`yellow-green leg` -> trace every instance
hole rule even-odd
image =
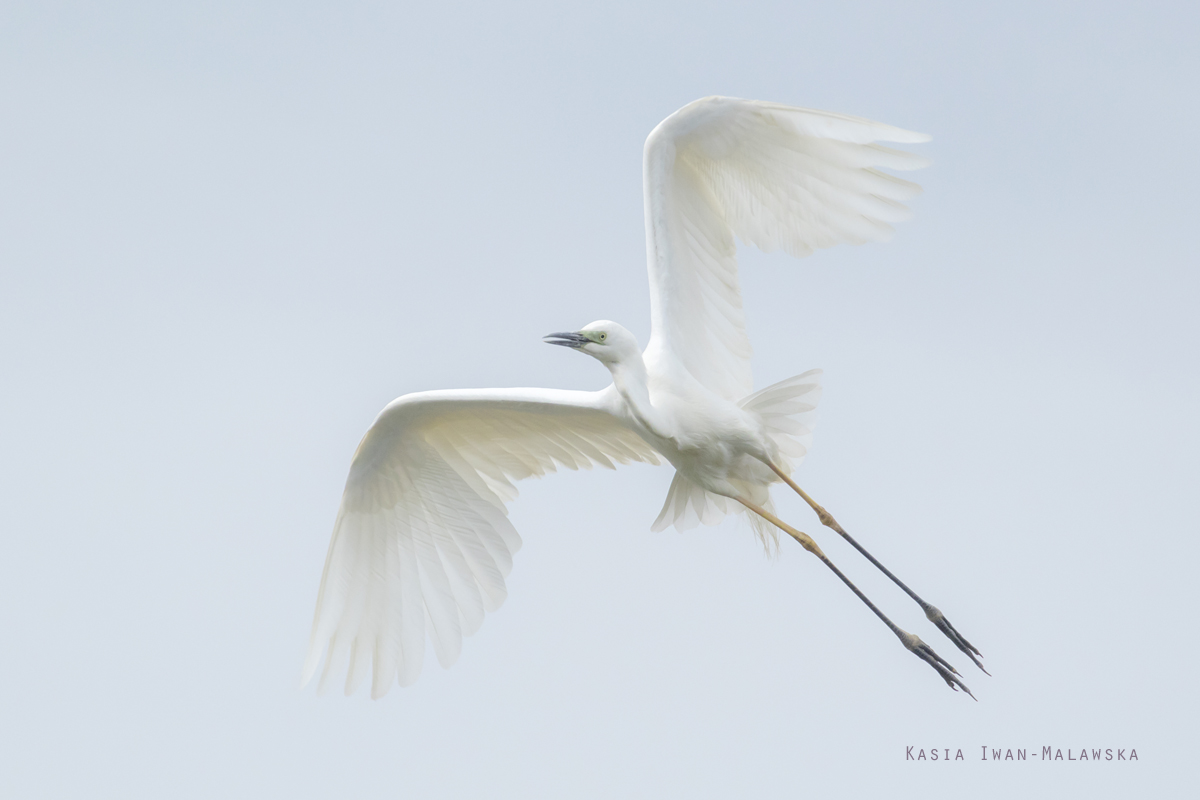
[[[990,675],[977,658],[982,656],[979,650],[963,637],[944,616],[940,610],[920,597],[875,558],[841,527],[829,512],[816,502],[787,475],[773,464],[769,467],[788,485],[804,499],[817,514],[822,524],[836,532],[848,542],[914,600],[920,605],[927,618],[941,631],[986,674]]]
[[[908,633],[897,626],[885,615],[835,566],[811,537],[783,522],[770,512],[743,499],[737,498],[742,504],[794,538],[802,547],[817,557],[871,609],[892,631],[906,648],[934,668],[947,684],[956,691],[960,688],[975,700],[973,695],[960,677],[956,669],[937,654],[916,635]]]

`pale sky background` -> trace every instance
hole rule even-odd
[[[0,796],[17,798],[1112,797],[1189,795],[1197,777],[1197,423],[1198,15],[1196,3],[610,3],[588,7],[559,3],[72,3],[4,1],[0,16]],[[490,616],[449,672],[429,658],[419,683],[376,701],[297,688],[319,577],[351,453],[375,414],[395,395],[432,388],[520,385],[599,389],[609,377],[597,362],[542,344],[540,335],[608,317],[648,335],[640,150],[653,125],[684,103],[715,93],[853,113],[933,135],[915,216],[889,244],[824,251],[802,261],[745,252],[742,279],[759,386],[817,366],[826,370],[820,422],[800,483],[984,651],[993,678],[978,673],[899,592],[787,494],[776,492],[782,515],[809,533],[886,611],[957,665],[980,702],[952,692],[812,558],[788,541],[779,560],[766,559],[743,524],[650,534],[672,473],[669,467],[561,474],[526,483],[510,514],[524,538],[502,610]],[[981,748],[1137,748],[1139,762],[981,763]],[[904,762],[905,746],[963,749],[965,762]]]

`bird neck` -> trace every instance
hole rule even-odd
[[[660,415],[651,403],[649,389],[648,375],[645,364],[640,354],[634,354],[632,357],[608,364],[616,388],[624,400],[631,414],[639,423],[656,434],[663,435]]]

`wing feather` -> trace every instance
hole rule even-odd
[[[505,581],[522,540],[507,518],[504,503],[516,496],[515,482],[559,469],[587,469],[637,461],[659,463],[659,455],[616,415],[616,394],[612,387],[602,392],[512,389],[429,392],[402,397],[383,410],[356,452],[333,533],[320,588],[304,676],[306,683],[325,659],[320,684],[323,691],[346,668],[345,692],[350,695],[371,675],[371,696],[381,697],[395,681],[405,686],[416,680],[423,661],[426,635],[441,665],[448,667],[459,657],[463,638],[478,630],[486,612],[498,609],[506,597]]]
[[[920,186],[882,172],[878,168],[909,170],[927,165],[924,158],[873,143],[879,141],[910,143],[926,141],[926,136],[847,115],[732,98],[713,97],[693,102],[666,119],[650,134],[645,146],[644,175],[648,259],[651,287],[652,333],[646,352],[647,360],[680,361],[702,385],[734,402],[752,392],[751,347],[746,333],[737,272],[735,238],[768,252],[781,249],[798,258],[840,243],[858,244],[889,239],[893,225],[911,216],[904,203],[920,192]]]

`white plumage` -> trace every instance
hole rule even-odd
[[[872,144],[876,141],[921,142],[928,137],[859,118],[752,101],[713,97],[691,103],[661,122],[645,142],[644,179],[653,332],[644,353],[625,328],[603,320],[571,334],[555,334],[557,341],[598,358],[613,373],[613,384],[598,393],[544,389],[502,389],[426,392],[399,397],[383,410],[355,452],[325,565],[304,672],[306,683],[324,662],[322,689],[346,670],[345,691],[351,694],[371,672],[373,698],[418,678],[427,634],[441,665],[449,667],[458,657],[462,638],[478,629],[485,612],[499,608],[520,538],[506,517],[505,503],[516,497],[515,481],[563,468],[576,469],[632,462],[671,463],[678,471],[653,530],[716,523],[727,514],[745,512],[744,500],[769,510],[769,487],[802,458],[811,438],[811,420],[821,390],[816,369],[753,394],[748,342],[737,275],[735,236],[766,251],[782,248],[797,257],[837,244],[884,240],[908,213],[903,203],[920,189],[875,168],[914,169],[926,164],[922,158]],[[752,513],[759,536],[773,538],[775,529]]]
[[[921,192],[917,185],[877,171],[876,167],[910,170],[928,165],[922,157],[874,145],[872,141],[923,142],[929,137],[856,117],[731,98],[708,98],[687,105],[659,124],[647,139],[644,157],[644,182],[652,330],[645,358],[677,359],[708,389],[733,402],[752,392],[750,365],[751,347],[746,333],[738,280],[734,236],[769,253],[781,248],[797,258],[839,243],[859,244],[889,239],[893,223],[907,219],[910,211],[901,203]]]
[[[506,598],[505,581],[522,540],[507,518],[504,503],[517,496],[513,481],[554,471],[559,464],[574,469],[640,461],[659,464],[658,454],[614,416],[615,391],[590,392],[532,389],[430,391],[403,396],[387,406],[365,436],[354,457],[333,534],[321,586],[304,680],[313,675],[323,651],[328,649],[322,688],[349,658],[347,693],[353,692],[374,666],[373,696],[381,696],[397,678],[402,686],[416,681],[423,660],[426,629],[440,663],[448,668],[459,657],[462,636],[476,632],[486,611],[496,610]]]

